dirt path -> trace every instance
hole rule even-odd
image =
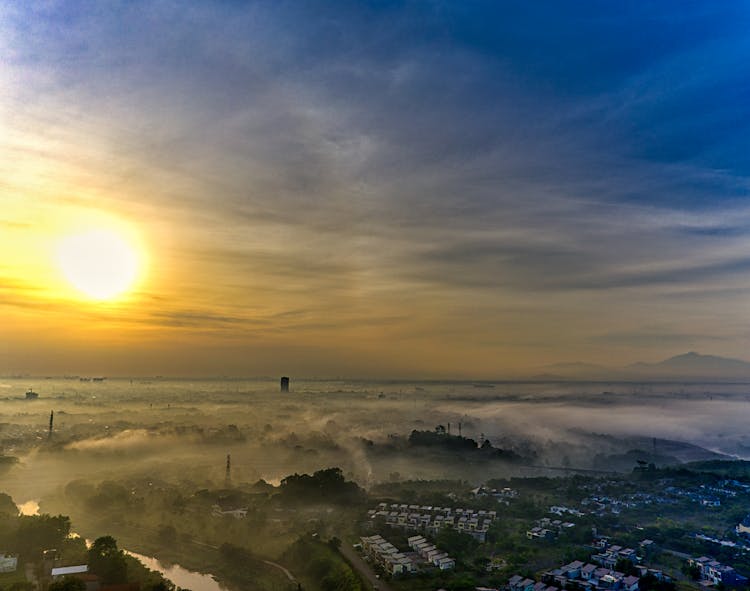
[[[288,569],[281,565],[272,561],[263,559],[263,562],[269,565],[277,568],[284,572],[284,573],[291,582],[298,583],[296,579]]]

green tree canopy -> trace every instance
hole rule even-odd
[[[313,475],[305,474],[295,474],[282,479],[280,488],[282,496],[285,500],[297,502],[347,504],[357,503],[365,499],[365,493],[355,482],[346,481],[340,468],[336,467],[317,471]]]
[[[84,581],[79,578],[70,576],[67,576],[59,580],[53,582],[48,586],[48,591],[86,591],[86,585]]]
[[[88,552],[88,559],[90,571],[99,576],[104,584],[118,584],[127,582],[127,564],[125,554],[117,548],[116,540],[111,536],[105,536],[96,539],[92,545]]]
[[[25,559],[37,560],[42,551],[49,549],[59,548],[70,533],[70,518],[62,515],[54,516],[45,514],[38,516],[23,516],[19,517],[17,536],[19,541],[17,546],[19,554]]]
[[[0,493],[0,517],[6,516],[9,517],[14,517],[18,515],[19,511],[17,507],[12,498],[8,495],[4,493]]]

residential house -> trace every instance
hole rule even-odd
[[[18,557],[16,556],[8,555],[4,553],[0,553],[0,573],[4,573],[15,572],[17,569]]]

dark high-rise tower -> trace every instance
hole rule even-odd
[[[283,392],[289,392],[289,386],[290,378],[285,376],[280,378],[280,391]]]

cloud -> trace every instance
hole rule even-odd
[[[214,5],[132,2],[104,11],[84,1],[7,8],[0,35],[10,49],[0,111],[13,114],[11,131],[0,143],[7,155],[2,191],[32,189],[38,201],[114,209],[147,226],[159,245],[165,280],[133,323],[230,333],[248,328],[280,333],[345,330],[355,323],[382,328],[381,346],[388,350],[396,323],[402,335],[425,334],[438,341],[492,343],[514,307],[534,308],[507,338],[536,343],[546,337],[532,318],[553,318],[580,346],[599,333],[622,333],[619,323],[653,324],[654,301],[677,291],[709,294],[719,286],[732,286],[719,295],[723,310],[741,314],[748,266],[748,82],[740,76],[750,48],[746,39],[747,8],[737,1],[719,9],[681,5],[605,7],[589,2],[562,10],[552,2],[536,8],[480,3],[469,7],[429,3],[397,7],[247,3]],[[711,304],[682,296],[680,317],[705,317]],[[611,324],[610,331],[575,321],[587,313]],[[20,176],[11,162],[32,162],[36,169]],[[285,312],[304,310],[299,321],[284,319]],[[667,322],[678,321],[678,313],[662,308]]]

